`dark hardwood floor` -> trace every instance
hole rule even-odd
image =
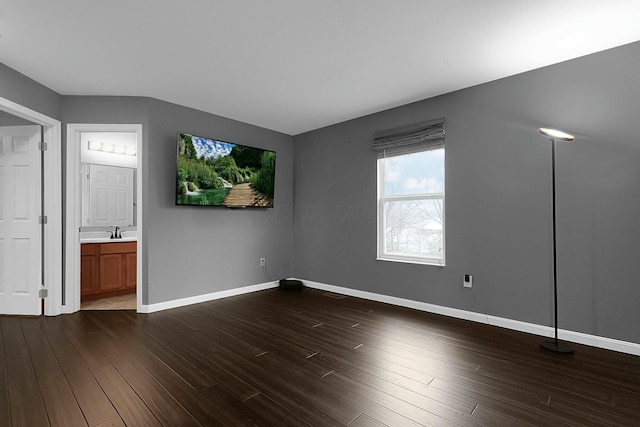
[[[539,349],[540,337],[311,289],[287,292],[274,289],[151,314],[139,314],[129,311],[84,311],[69,315],[36,318],[0,317],[0,426],[294,426],[386,426],[455,425],[553,426],[570,425],[601,426],[640,426],[640,357],[577,345],[575,356],[561,356]]]

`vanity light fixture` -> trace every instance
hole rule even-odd
[[[117,145],[92,141],[88,141],[88,149],[90,150],[123,155],[136,156],[137,154],[137,148],[132,145]]]

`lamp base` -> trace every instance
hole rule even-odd
[[[540,344],[540,347],[546,350],[561,354],[574,354],[574,350],[566,344],[556,341],[547,341]]]

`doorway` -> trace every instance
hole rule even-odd
[[[69,302],[75,311],[86,308],[86,302],[109,297],[123,297],[135,293],[133,308],[140,312],[142,304],[142,250],[142,171],[141,153],[142,137],[142,124],[67,124],[67,130],[66,218],[68,224],[65,235],[67,260],[65,270]],[[122,303],[110,304],[107,309],[129,309],[131,305],[116,307]],[[133,180],[133,187],[124,188]]]

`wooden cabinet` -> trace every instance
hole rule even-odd
[[[137,281],[137,253],[135,252],[125,253],[125,288],[133,288],[135,289]]]
[[[97,255],[99,252],[99,244],[81,244],[81,299],[84,299],[85,295],[93,294],[99,291],[99,280],[98,259]]]
[[[114,296],[136,292],[136,282],[137,242],[122,242],[87,244],[81,244],[81,301]]]

